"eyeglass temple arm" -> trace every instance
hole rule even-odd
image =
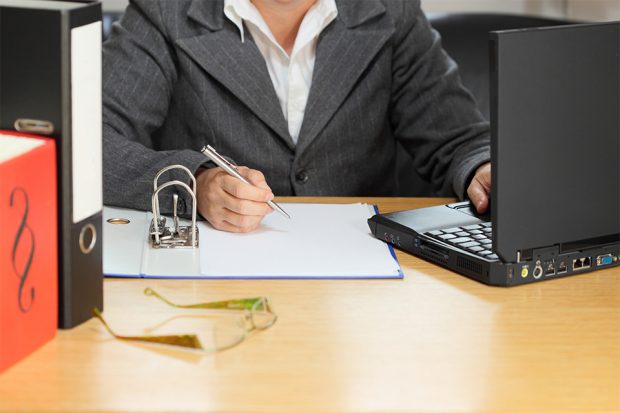
[[[169,305],[178,308],[190,308],[197,309],[195,308],[208,309],[236,309],[240,310],[244,309],[251,310],[256,303],[263,298],[261,297],[241,299],[237,299],[202,303],[180,305],[170,301],[155,291],[151,288],[146,288],[143,293],[148,296],[152,296],[157,298]]]
[[[193,334],[173,335],[151,336],[125,336],[116,334],[107,323],[104,319],[99,309],[94,307],[93,312],[94,317],[100,320],[108,332],[117,339],[128,341],[134,341],[155,343],[202,350],[203,348],[197,336]]]

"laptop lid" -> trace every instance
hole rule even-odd
[[[526,258],[531,249],[559,245],[561,249],[617,241],[620,226],[620,22],[495,32],[491,33],[491,107],[493,171],[492,218],[494,225],[494,249],[502,260],[515,262],[518,251]]]

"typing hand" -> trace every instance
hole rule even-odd
[[[477,169],[473,178],[467,190],[467,193],[472,203],[479,214],[485,213],[487,211],[489,204],[489,199],[491,191],[491,166],[490,162],[482,165]]]
[[[266,202],[271,200],[274,196],[263,175],[260,171],[250,169],[246,167],[238,167],[238,172],[253,185],[249,185],[234,177],[217,167],[210,169],[202,169],[196,174],[198,201],[198,212],[217,229],[232,232],[246,233],[257,229],[265,216],[273,211]]]

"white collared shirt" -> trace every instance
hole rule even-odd
[[[335,0],[318,0],[306,14],[299,29],[291,55],[289,56],[276,40],[262,16],[250,0],[225,0],[224,13],[239,29],[242,41],[245,41],[244,26],[244,21],[257,46],[265,59],[270,76],[281,105],[284,116],[288,123],[288,128],[293,141],[297,143],[303,120],[311,84],[315,62],[317,41],[320,34],[337,16],[337,11]]]

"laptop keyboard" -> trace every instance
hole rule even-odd
[[[459,227],[450,228],[426,232],[425,235],[455,246],[489,260],[497,260],[498,256],[492,252],[492,225],[489,221],[485,223]]]

